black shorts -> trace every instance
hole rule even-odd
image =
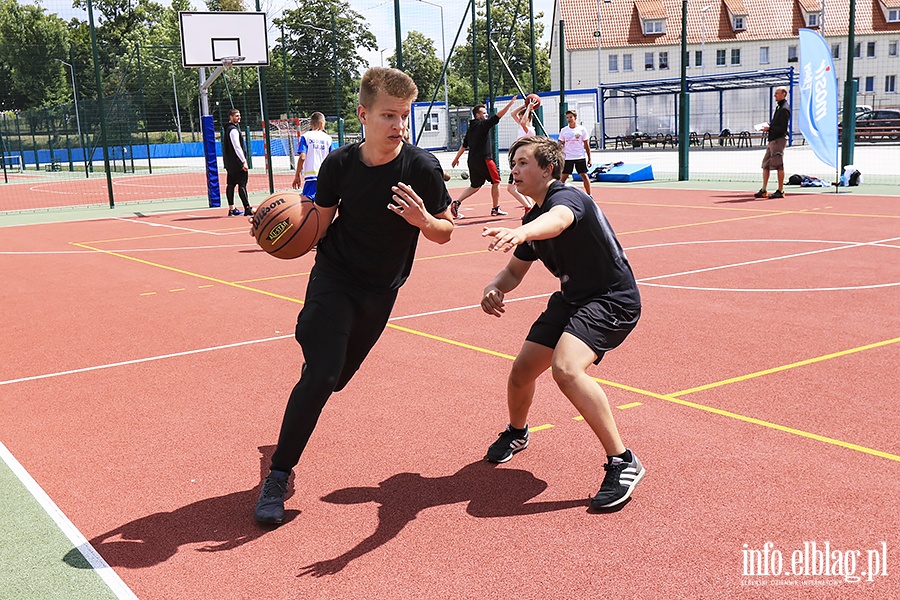
[[[486,181],[492,184],[499,184],[501,180],[498,169],[493,159],[476,159],[468,160],[470,180],[470,187],[475,188],[479,188],[483,186]]]
[[[565,160],[563,169],[562,174],[572,174],[573,168],[577,173],[582,174],[587,173],[587,166],[586,157],[581,159],[569,160]]]
[[[561,292],[555,292],[550,298],[546,309],[533,324],[525,340],[550,348],[555,348],[563,333],[569,333],[582,341],[592,349],[597,356],[593,364],[598,364],[606,352],[620,345],[636,326],[640,316],[641,308],[627,308],[605,299],[599,298],[579,306],[569,304],[563,298]]]
[[[242,186],[246,186],[248,182],[248,172],[242,168],[237,169],[227,169],[227,185],[230,186],[237,185]]]

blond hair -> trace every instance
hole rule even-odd
[[[360,105],[370,108],[380,96],[384,95],[405,100],[412,101],[418,96],[418,89],[414,81],[405,73],[397,69],[382,67],[374,67],[367,70],[363,76],[360,84],[359,99]]]
[[[519,148],[526,147],[531,147],[534,156],[538,165],[542,169],[552,165],[552,178],[559,179],[561,174],[561,170],[564,163],[564,152],[558,143],[545,136],[525,136],[513,142],[509,150],[509,157],[511,166],[516,152]]]

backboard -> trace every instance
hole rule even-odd
[[[265,12],[179,12],[182,52],[182,63],[185,68],[200,67],[217,67],[223,65],[223,59],[230,57],[244,57],[244,60],[233,63],[238,66],[269,66],[266,18]]]

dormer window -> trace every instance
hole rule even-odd
[[[887,11],[887,19],[886,17],[887,22],[900,22],[900,9],[891,9]]]
[[[819,26],[821,22],[821,13],[815,12],[811,12],[806,14],[806,23],[807,27],[812,28],[820,27]]]
[[[656,35],[665,33],[665,19],[648,19],[644,21],[644,35]]]
[[[733,31],[742,31],[746,29],[746,17],[742,15],[743,16],[733,16]]]

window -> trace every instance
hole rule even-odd
[[[832,44],[831,50],[833,59],[837,60],[840,59],[840,44]]]
[[[623,70],[628,72],[633,71],[632,58],[632,54],[623,54]]]
[[[699,67],[704,65],[703,64],[703,52],[699,50],[695,52],[695,66]]]
[[[745,16],[735,16],[733,20],[733,29],[736,31],[746,30],[745,20]]]
[[[769,47],[760,47],[760,56],[759,60],[760,64],[769,64],[770,60],[769,59]]]
[[[425,123],[424,132],[435,132],[440,131],[440,122],[439,113],[429,113],[425,118]]]
[[[644,35],[652,35],[665,33],[665,20],[644,20]]]
[[[608,68],[609,72],[618,72],[618,54],[611,54],[608,58]]]
[[[885,93],[896,93],[896,75],[889,75],[885,77]]]
[[[668,52],[659,52],[659,69],[663,70],[667,70],[669,68]]]
[[[798,57],[797,46],[788,46],[788,62],[798,62]]]
[[[655,68],[654,63],[654,52],[645,52],[645,70],[652,70]]]
[[[888,15],[887,22],[896,22],[900,21],[900,10],[896,9],[892,9],[888,11]]]
[[[875,58],[876,54],[875,50],[876,46],[875,42],[868,42],[867,45],[867,49],[866,54],[867,58]]]
[[[820,20],[820,13],[809,13],[806,20],[807,22],[807,27],[813,28],[819,26]]]
[[[741,49],[731,49],[731,65],[741,65]]]
[[[867,76],[865,79],[865,93],[874,93],[874,76]]]
[[[861,57],[861,43],[857,41],[854,47],[854,51],[853,58],[857,59]]]
[[[898,41],[890,41],[888,48],[888,56],[893,57],[898,57]]]
[[[724,66],[726,63],[726,52],[723,48],[719,50],[716,50],[716,66]]]

